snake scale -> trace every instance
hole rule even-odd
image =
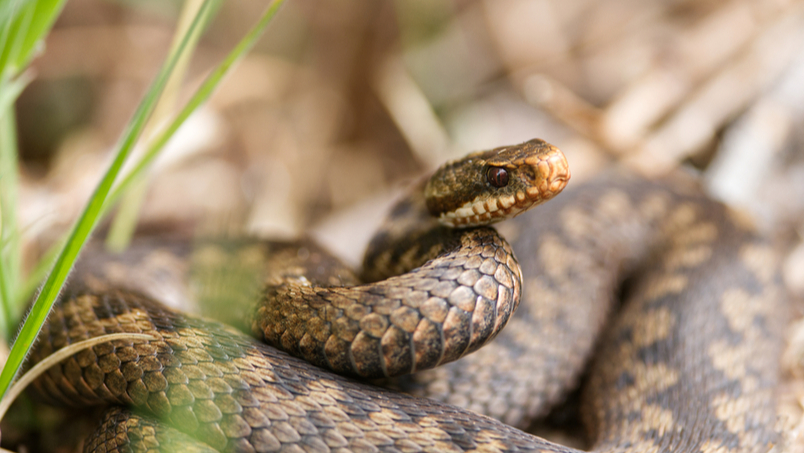
[[[561,191],[569,176],[566,161],[556,149],[537,139],[523,144],[480,153],[442,167],[440,182],[422,185],[395,207],[386,226],[369,245],[362,280],[313,244],[246,241],[193,246],[189,241],[145,239],[122,257],[87,251],[42,332],[32,362],[70,343],[104,333],[147,332],[154,341],[115,341],[81,352],[52,368],[32,385],[39,399],[73,405],[119,403],[136,408],[134,413],[113,407],[83,449],[88,452],[137,451],[577,451],[518,430],[567,395],[591,360],[583,382],[581,410],[593,451],[676,452],[767,452],[776,444],[774,401],[784,315],[776,254],[744,220],[684,182],[652,182],[619,171],[568,191],[556,200],[506,223],[511,247],[489,227],[453,229],[439,225],[430,214],[439,212],[445,224],[476,224],[499,214],[512,215]],[[398,375],[443,365],[390,383],[415,397],[337,375],[218,324],[179,313],[156,302],[166,280],[186,280],[190,261],[213,260],[225,253],[239,263],[261,263],[261,305],[247,326],[277,347],[347,375],[371,377]],[[449,192],[469,171],[476,187]],[[478,188],[496,194],[490,198],[472,198]],[[139,274],[150,274],[151,285],[137,285]],[[494,338],[495,342],[453,362]]]

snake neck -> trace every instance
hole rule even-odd
[[[424,192],[428,180],[423,180],[418,183],[402,198],[395,203],[388,215],[367,246],[360,276],[364,282],[377,282],[393,276],[405,273],[436,257],[450,247],[456,245],[456,241],[445,242],[445,237],[458,236],[451,233],[451,229],[443,226],[430,213],[427,207]]]

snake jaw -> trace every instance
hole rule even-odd
[[[570,178],[570,170],[564,154],[557,148],[541,140],[536,139],[519,145],[499,148],[488,152],[472,154],[463,160],[449,163],[446,169],[455,174],[466,173],[472,170],[465,168],[472,166],[483,169],[478,174],[486,174],[483,170],[494,167],[506,169],[509,174],[510,183],[500,188],[491,188],[482,184],[476,184],[476,191],[481,192],[470,200],[452,209],[444,207],[450,205],[443,200],[449,197],[440,193],[433,195],[436,189],[429,187],[429,191],[436,201],[429,200],[430,211],[437,215],[441,224],[452,227],[469,227],[486,225],[514,217],[537,205],[554,197],[565,188]],[[453,179],[459,178],[450,174]]]

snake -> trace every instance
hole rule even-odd
[[[784,314],[778,255],[745,217],[706,197],[694,182],[678,176],[653,181],[617,169],[596,180],[566,190],[557,199],[525,213],[562,192],[570,177],[567,160],[558,149],[536,138],[524,143],[476,153],[446,164],[397,203],[367,249],[362,272],[357,274],[311,241],[213,240],[200,244],[186,239],[160,236],[139,240],[123,255],[113,255],[96,246],[85,252],[42,330],[29,361],[33,364],[68,344],[107,333],[148,333],[153,340],[116,340],[76,353],[34,381],[31,391],[40,401],[77,406],[113,404],[83,447],[86,452],[173,451],[499,451],[580,452],[521,430],[580,385],[580,410],[591,452],[771,452],[781,439],[773,427]],[[227,325],[170,309],[158,300],[177,294],[166,290],[194,273],[221,292],[241,292],[258,301],[242,325],[266,344]],[[220,284],[205,266],[195,273],[193,263],[213,263],[210,268],[255,270]],[[510,245],[489,223],[502,219]],[[226,302],[224,311],[241,317],[240,309]]]

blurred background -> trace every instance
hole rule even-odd
[[[292,237],[307,232],[354,265],[390,202],[412,181],[451,156],[539,137],[561,148],[569,158],[575,185],[612,165],[625,165],[650,176],[682,171],[696,175],[709,193],[751,216],[765,233],[774,238],[783,254],[792,315],[784,366],[787,381],[780,393],[780,425],[792,447],[802,451],[803,338],[803,2],[780,0],[460,0],[332,1],[288,0],[258,45],[223,84],[209,103],[184,126],[151,173],[140,222],[202,232],[248,233],[271,237]],[[25,254],[30,263],[72,223],[108,164],[110,150],[167,53],[182,3],[177,1],[70,0],[49,37],[44,54],[32,65],[36,77],[17,101],[21,164],[20,221],[26,236]],[[228,0],[204,36],[191,63],[183,93],[189,94],[244,33],[266,6],[266,2]]]

